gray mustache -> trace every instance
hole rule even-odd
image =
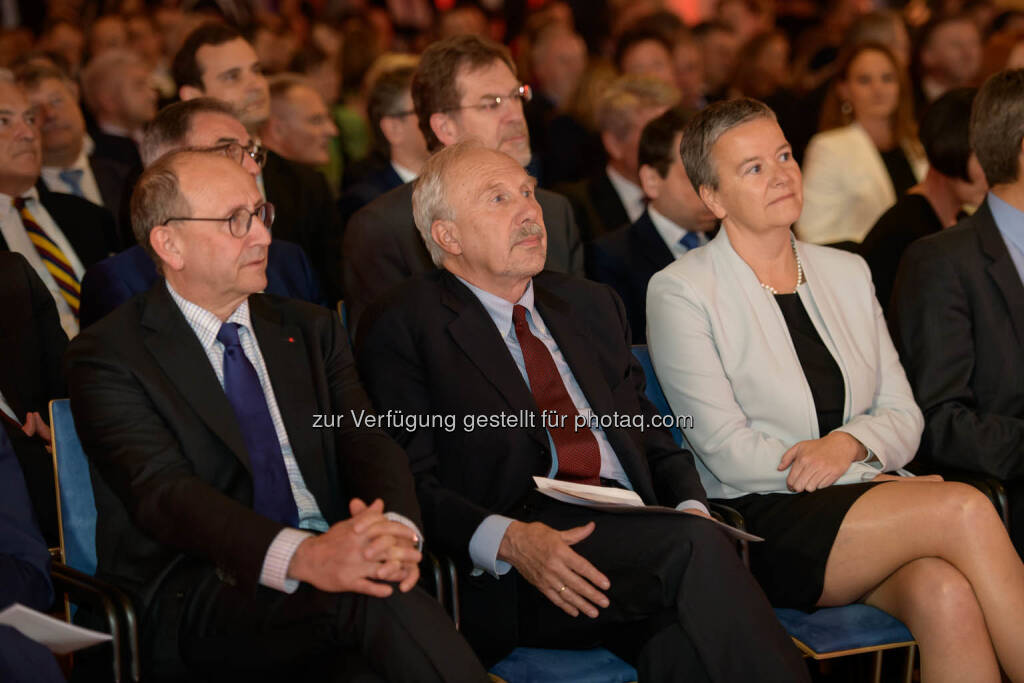
[[[535,222],[531,222],[524,225],[517,230],[514,236],[513,242],[517,243],[527,238],[542,235],[544,234],[544,227]]]

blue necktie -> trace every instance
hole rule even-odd
[[[224,390],[238,420],[249,456],[253,479],[253,509],[267,517],[293,527],[298,527],[298,511],[293,497],[278,438],[257,373],[245,354],[239,340],[237,323],[223,323],[216,338],[224,345]]]
[[[84,194],[81,183],[83,175],[83,169],[68,168],[60,171],[58,175],[62,182],[63,182],[71,188],[71,193],[77,197],[84,198]]]
[[[698,233],[694,232],[688,232],[679,240],[679,244],[686,248],[688,250],[701,246]]]

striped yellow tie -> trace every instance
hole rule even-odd
[[[79,313],[80,295],[80,283],[67,257],[42,229],[28,210],[24,196],[13,199],[14,207],[18,210],[27,233],[50,274],[58,286],[60,292],[77,318]]]

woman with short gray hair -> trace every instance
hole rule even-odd
[[[900,476],[917,449],[924,424],[873,293],[868,268],[860,256],[797,241],[790,230],[802,208],[801,172],[771,110],[758,101],[743,99],[714,104],[699,114],[685,130],[680,151],[688,174],[703,201],[722,223],[714,241],[689,253],[653,277],[647,294],[648,338],[655,369],[674,412],[694,418],[686,436],[699,458],[698,469],[709,498],[723,499],[745,516],[749,530],[767,539],[751,546],[751,569],[775,606],[805,609],[861,602],[878,607],[904,621],[922,647],[922,681],[1000,681],[1000,666],[1012,680],[1024,680],[1023,626],[1019,616],[1024,607],[1024,569],[992,504],[974,488],[939,478]]]

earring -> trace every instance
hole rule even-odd
[[[852,104],[849,101],[845,100],[841,104],[841,112],[846,118],[850,118],[853,112]]]

